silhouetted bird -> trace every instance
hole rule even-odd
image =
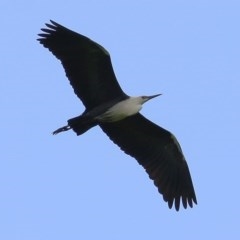
[[[142,104],[155,97],[160,95],[134,97],[130,97],[124,93],[117,81],[112,66],[110,56],[107,50],[95,42],[84,36],[68,29],[51,20],[51,24],[46,24],[47,28],[43,28],[38,41],[51,51],[61,62],[75,93],[81,100],[87,109],[79,116],[68,120],[68,125],[60,128],[52,133],[55,134],[72,129],[79,136],[91,128],[97,125],[108,135],[110,139],[122,149],[125,153],[130,155],[136,159],[145,169],[155,184],[170,208],[175,204],[176,210],[179,210],[181,200],[184,207],[193,206],[193,202],[197,204],[196,198],[189,170],[180,146],[175,137],[168,131],[158,126],[142,116],[139,112],[142,108]]]

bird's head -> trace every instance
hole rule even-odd
[[[157,95],[147,96],[140,96],[139,99],[140,103],[143,104],[149,100],[159,96],[163,94],[155,94]]]

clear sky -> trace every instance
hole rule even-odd
[[[1,37],[0,79],[1,135],[0,168],[0,239],[8,240],[99,239],[109,240],[146,239],[230,239],[240,239],[240,197],[239,193],[240,145],[239,132],[240,115],[239,111],[240,79],[240,1],[205,0],[145,1],[138,0],[128,1],[89,0],[83,1],[17,1],[1,0],[0,5]],[[69,118],[79,115],[85,109],[70,86],[59,61],[36,41],[37,34],[50,18],[91,38],[104,46],[110,52],[116,75],[124,91],[130,95],[149,95],[159,93],[164,95],[147,103],[142,111],[144,115],[161,126],[173,132],[181,144],[191,172],[199,204],[192,209],[170,210],[147,175],[134,159],[126,155],[97,127],[78,138],[72,131],[55,136],[50,135],[52,131],[64,125]]]

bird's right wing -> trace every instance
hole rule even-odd
[[[46,24],[47,28],[43,28],[41,33],[39,34],[40,38],[38,40],[42,45],[50,50],[61,62],[65,70],[67,76],[77,96],[80,98],[87,109],[91,109],[101,104],[117,99],[122,100],[128,97],[122,90],[118,83],[113,70],[109,53],[101,46],[95,42],[84,36],[68,29],[51,20],[51,24]]]
[[[149,176],[157,187],[159,192],[163,195],[164,200],[167,202],[171,209],[174,203],[176,210],[179,210],[181,200],[184,207],[186,209],[188,204],[191,208],[193,206],[193,202],[197,204],[196,198],[193,185],[188,167],[179,144],[174,136],[169,132],[153,123],[138,113],[138,114],[117,122],[111,123],[100,124],[100,126],[113,142],[119,146],[123,151],[136,159],[145,169]]]

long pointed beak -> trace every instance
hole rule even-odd
[[[148,100],[150,100],[151,99],[159,96],[163,94],[155,94],[157,95],[148,96]]]

